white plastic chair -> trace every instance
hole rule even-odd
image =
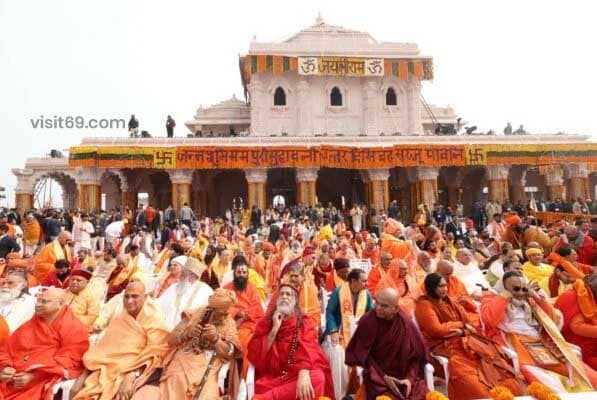
[[[56,383],[53,387],[52,395],[55,396],[61,389],[62,391],[61,400],[70,400],[70,391],[75,382],[75,378],[70,380],[64,380],[57,383]]]

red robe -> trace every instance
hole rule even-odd
[[[70,285],[70,274],[63,282],[58,279],[56,270],[53,270],[49,272],[41,283],[41,286],[50,287],[54,287],[64,289],[68,289]]]
[[[400,399],[389,392],[383,379],[384,375],[388,375],[401,379],[408,378],[412,385],[411,394],[406,400],[424,400],[428,389],[424,376],[424,369],[429,357],[420,334],[411,319],[402,312],[398,312],[393,320],[386,320],[378,318],[374,310],[366,313],[359,321],[358,326],[346,350],[345,363],[350,366],[359,366],[364,368],[363,377],[366,393],[366,400],[375,400],[377,396],[386,395],[395,400]]]
[[[579,307],[577,299],[577,294],[575,290],[571,289],[561,294],[554,305],[563,313],[564,324],[561,331],[566,340],[582,348],[583,361],[592,368],[597,370],[597,320],[590,320],[584,317]]]
[[[10,365],[18,372],[33,372],[35,376],[34,380],[24,388],[16,390],[11,383],[0,383],[0,398],[7,400],[51,399],[53,385],[62,380],[74,379],[79,376],[83,371],[82,357],[89,347],[87,328],[75,317],[69,307],[64,307],[59,312],[55,320],[49,325],[41,317],[35,316],[16,330],[0,349],[0,370]]]
[[[299,371],[305,369],[310,371],[311,382],[315,392],[315,399],[325,395],[331,399],[335,399],[333,384],[328,360],[317,341],[316,331],[310,318],[306,316],[302,316],[302,325],[297,327],[298,320],[296,316],[283,322],[271,348],[267,351],[267,338],[272,326],[271,318],[267,316],[258,321],[255,332],[248,346],[248,358],[255,367],[255,400],[288,400],[295,399],[297,378]],[[294,335],[297,328],[297,347],[290,365],[288,365],[290,350]],[[283,376],[284,369],[287,374]]]

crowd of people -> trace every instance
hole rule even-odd
[[[527,206],[520,208],[505,202],[476,203],[467,215],[458,204],[453,208],[422,204],[410,223],[403,224],[399,205],[393,201],[387,210],[375,210],[358,203],[346,208],[297,205],[282,209],[228,210],[221,218],[198,217],[186,203],[180,210],[145,207],[90,213],[81,211],[35,210],[20,215],[12,209],[0,215],[0,399],[49,399],[58,394],[75,399],[218,399],[224,396],[262,400],[297,399],[425,399],[430,390],[443,390],[450,399],[488,398],[497,385],[521,396],[532,382],[541,382],[556,392],[592,391],[597,384],[597,220],[588,216],[591,206],[584,202],[577,219],[543,225]]]

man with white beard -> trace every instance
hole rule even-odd
[[[213,294],[213,290],[206,284],[200,281],[200,278],[207,267],[200,261],[190,256],[185,263],[183,274],[180,281],[170,286],[157,301],[158,304],[165,317],[165,322],[171,331],[181,320],[182,312],[188,310],[193,310],[207,305],[209,297]]]
[[[0,314],[5,321],[11,333],[33,317],[35,309],[35,298],[28,293],[27,277],[20,273],[9,273],[0,286]]]
[[[461,248],[457,250],[453,273],[459,280],[463,282],[469,295],[475,300],[480,301],[482,294],[482,287],[486,288],[490,286],[472,256],[470,251],[466,248]]]

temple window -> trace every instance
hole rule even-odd
[[[337,86],[334,86],[331,91],[330,94],[330,105],[333,106],[342,106],[343,104],[342,94],[340,90]]]
[[[274,106],[286,106],[286,95],[284,89],[281,87],[277,87],[274,94]]]
[[[386,96],[386,106],[396,106],[397,104],[397,97],[394,88],[390,87],[387,89]]]

